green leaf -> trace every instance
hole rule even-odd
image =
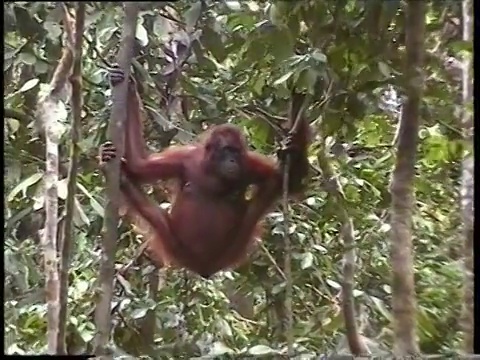
[[[88,329],[84,327],[83,328],[79,328],[79,333],[83,341],[87,343],[91,341],[93,338],[95,333],[94,332],[92,329]]]
[[[90,204],[92,207],[97,213],[99,215],[102,217],[104,217],[104,210],[102,206],[100,204],[93,196],[82,184],[77,182],[77,186],[80,190],[83,193],[89,198],[90,202]]]
[[[107,27],[103,29],[99,30],[97,37],[97,42],[103,43],[104,42],[108,42],[114,33],[119,29],[117,26],[112,26],[114,27]]]
[[[153,26],[153,31],[154,35],[158,38],[158,41],[163,42],[165,37],[169,36],[169,32],[173,30],[168,20],[158,15],[155,19]]]
[[[311,68],[307,68],[307,69],[302,70],[300,74],[296,83],[296,84],[299,88],[300,89],[306,89],[308,93],[313,95],[315,90],[315,86],[317,82],[318,76],[318,72],[315,70]]]
[[[391,315],[386,306],[385,305],[384,301],[374,296],[370,296],[370,298],[374,304],[377,309],[384,318],[390,321],[391,319]]]
[[[327,61],[327,57],[324,53],[317,49],[312,53],[312,58],[319,62],[324,63],[328,62]]]
[[[19,55],[18,60],[18,62],[25,63],[23,64],[30,65],[34,65],[36,62],[36,58],[33,54],[25,52],[23,52]]]
[[[453,41],[449,46],[449,47],[453,53],[457,56],[461,56],[462,57],[467,55],[468,56],[472,54],[473,50],[473,42],[471,41]]]
[[[250,64],[246,66],[255,66],[256,61],[261,61],[265,59],[267,49],[266,48],[264,42],[260,39],[259,38],[255,38],[247,44],[247,48],[244,57],[245,57],[245,61],[249,63]]]
[[[281,84],[287,81],[294,73],[294,71],[292,70],[285,74],[275,81],[274,81],[273,85],[276,86]]]
[[[13,49],[13,50],[6,51],[4,57],[4,61],[13,59],[17,54],[18,50],[17,49]]]
[[[227,2],[226,0],[226,4],[228,8],[234,11],[241,11],[242,9],[241,4],[237,1],[232,0],[228,0]]]
[[[381,233],[388,233],[391,229],[391,225],[388,223],[383,223],[380,228],[379,231]]]
[[[228,337],[232,337],[233,335],[233,333],[231,327],[228,322],[224,319],[220,319],[216,322],[215,326],[217,330],[219,335]]]
[[[9,346],[6,351],[6,354],[11,355],[11,354],[20,355],[25,355],[26,353],[24,350],[19,347],[19,344],[15,344],[15,343]]]
[[[366,293],[365,292],[360,290],[354,289],[353,292],[353,297],[356,298],[360,296],[362,296]]]
[[[392,74],[389,66],[385,63],[380,61],[377,65],[378,65],[378,68],[382,75],[384,75],[385,78],[390,78]]]
[[[68,184],[68,179],[66,178],[63,179],[58,181],[57,184],[57,193],[59,198],[63,200],[64,200],[67,198],[68,192],[68,188],[67,190]]]
[[[275,63],[279,64],[294,55],[294,41],[290,33],[287,28],[277,29],[264,36],[263,47],[268,46],[268,53],[273,59]]]
[[[201,14],[202,6],[202,2],[200,1],[195,1],[185,13],[184,17],[186,23],[187,31],[192,29],[196,24]]]
[[[218,62],[223,62],[227,56],[227,52],[221,36],[213,29],[209,27],[205,27],[203,30],[203,33],[200,39],[201,43],[208,49]]]
[[[281,282],[281,283],[274,285],[271,291],[273,295],[275,295],[281,293],[284,289],[286,284],[285,282]]]
[[[34,66],[36,74],[43,74],[47,73],[49,69],[49,65],[47,63],[40,61],[36,62],[35,62]]]
[[[54,41],[58,41],[58,39],[62,33],[62,30],[59,24],[56,22],[48,21],[43,22],[43,26],[47,31],[47,37]]]
[[[261,95],[262,93],[262,91],[266,83],[266,80],[264,76],[260,75],[256,78],[255,84],[254,82],[252,89],[256,94]]]
[[[74,210],[75,208],[73,220],[77,226],[91,225],[90,224],[90,222],[87,216],[83,210],[82,206],[76,198],[74,198]]]
[[[417,309],[416,317],[418,324],[419,334],[421,338],[427,339],[431,339],[440,336],[439,329],[435,325],[434,315],[426,308],[422,306],[418,306]]]
[[[139,23],[137,23],[136,32],[135,36],[139,41],[142,46],[147,46],[149,41],[147,31],[143,25]]]
[[[329,279],[327,279],[326,282],[328,285],[337,290],[340,290],[341,289],[341,285],[339,283]]]
[[[312,266],[314,257],[312,253],[310,252],[308,252],[303,255],[302,263],[301,261],[301,267],[302,269],[306,269]]]
[[[257,356],[276,353],[278,352],[269,347],[265,345],[255,345],[248,350],[248,354],[251,355]]]
[[[77,281],[76,279],[74,286],[75,286],[75,290],[79,292],[80,294],[84,294],[89,288],[89,282],[84,280],[78,279]]]
[[[314,244],[313,243],[312,248],[318,251],[323,254],[327,254],[328,252],[328,251],[325,247],[318,244]]]
[[[285,24],[285,20],[279,8],[278,7],[278,3],[274,4],[271,4],[268,12],[269,18],[269,19],[273,25],[280,27],[284,25]]]
[[[13,134],[17,132],[20,126],[20,122],[18,120],[9,118],[7,121],[8,121],[9,126],[11,130],[12,135]]]
[[[33,210],[37,211],[43,208],[45,202],[45,198],[44,194],[37,194],[37,196],[34,196],[33,199],[34,202],[32,206]]]
[[[343,316],[341,312],[337,312],[339,313],[332,314],[332,316],[330,317],[326,317],[324,321],[322,321],[322,327],[323,331],[329,332],[333,332],[337,331],[342,328],[343,324]]]
[[[7,201],[12,201],[20,191],[21,192],[25,198],[27,188],[35,184],[40,180],[42,179],[43,175],[43,173],[35,173],[18,184],[10,193],[7,197]]]
[[[218,356],[226,354],[232,354],[235,352],[234,351],[223,343],[223,342],[218,341],[214,343],[213,343],[208,353],[208,357]]]
[[[134,310],[130,316],[131,318],[136,319],[144,318],[145,317],[147,312],[150,309],[148,308],[138,308]]]
[[[134,293],[132,292],[132,288],[130,283],[122,276],[121,275],[117,275],[116,277],[122,288],[123,289],[124,289],[126,295],[129,296],[134,296]]]

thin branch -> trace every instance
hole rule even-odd
[[[354,298],[353,293],[355,284],[354,279],[356,256],[354,229],[354,224],[347,210],[348,206],[342,186],[334,169],[325,154],[325,142],[323,138],[320,143],[321,147],[318,152],[317,159],[323,176],[329,184],[324,188],[334,201],[335,205],[334,209],[335,215],[341,224],[340,234],[344,244],[343,267],[343,277],[341,293],[341,298],[344,321],[346,332],[346,336],[350,351],[355,356],[367,356],[369,351],[363,339],[360,335],[359,328],[356,321],[356,315]]]
[[[113,66],[108,61],[103,55],[99,49],[96,46],[93,41],[90,40],[86,34],[85,35],[84,33],[83,38],[88,44],[93,51],[102,62],[105,66],[106,68],[110,68]]]
[[[186,25],[186,23],[182,21],[177,19],[172,15],[166,9],[162,9],[159,14],[160,16],[165,18],[166,19],[174,22],[183,27],[187,26]],[[164,12],[164,13],[162,12],[163,10]]]
[[[74,241],[73,218],[78,166],[80,153],[78,145],[80,138],[82,103],[82,35],[84,32],[84,28],[86,5],[82,2],[78,2],[75,19],[75,33],[74,58],[72,75],[70,81],[72,88],[71,100],[72,116],[72,124],[70,134],[71,138],[70,151],[70,163],[68,171],[67,195],[65,209],[65,216],[62,240],[60,243],[61,263],[60,270],[60,302],[59,327],[57,349],[57,354],[67,354],[66,344],[65,340],[66,334],[68,306],[68,273],[71,255],[71,248]]]
[[[9,118],[17,120],[24,124],[28,124],[34,121],[34,119],[27,114],[21,111],[9,108],[4,108],[4,118]]]
[[[283,179],[283,194],[282,198],[284,219],[284,271],[286,280],[285,295],[285,312],[287,317],[285,329],[287,342],[288,356],[293,356],[293,325],[292,302],[292,289],[293,285],[292,283],[291,260],[291,245],[289,233],[289,229],[290,225],[289,218],[288,193],[289,175],[290,161],[290,157],[287,153],[284,170]]]
[[[292,282],[291,261],[291,243],[289,233],[290,224],[288,198],[289,173],[291,160],[289,154],[287,154],[283,171],[283,192],[282,197],[284,220],[284,271],[286,280],[285,295],[285,306],[286,320],[285,331],[286,335],[288,356],[292,357],[294,353],[293,344],[293,321],[292,298],[293,286]],[[294,116],[293,122],[290,133],[296,133],[303,116],[308,102],[306,96],[303,96],[302,104],[296,113],[295,105],[294,102],[296,97],[292,96],[291,112],[290,117]]]

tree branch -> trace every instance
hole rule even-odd
[[[106,229],[102,242],[102,257],[100,269],[98,302],[95,313],[95,321],[97,329],[95,340],[94,351],[97,356],[106,355],[111,329],[111,313],[110,308],[113,295],[113,284],[115,271],[114,266],[116,247],[118,236],[118,224],[119,220],[118,207],[115,201],[120,195],[119,183],[120,175],[120,160],[123,156],[124,146],[124,123],[126,119],[126,114],[128,95],[128,83],[133,55],[138,8],[134,2],[124,2],[125,19],[120,49],[117,58],[117,62],[125,75],[125,81],[112,89],[113,103],[108,132],[117,149],[119,156],[105,167],[106,179],[107,200],[104,223]]]

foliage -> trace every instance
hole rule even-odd
[[[394,153],[393,144],[400,105],[405,94],[401,76],[404,68],[404,10],[402,1],[341,1],[271,2],[252,1],[202,2],[180,1],[168,6],[144,3],[137,29],[138,50],[133,69],[144,78],[142,93],[146,115],[146,131],[152,149],[160,149],[173,137],[174,142],[187,142],[206,125],[230,121],[243,127],[255,148],[272,154],[275,138],[268,123],[286,116],[291,83],[312,95],[313,103],[308,113],[316,132],[310,160],[315,168],[322,143],[344,189],[348,212],[354,223],[358,248],[356,296],[363,334],[384,349],[391,345],[390,318],[388,188]],[[223,274],[208,282],[172,270],[164,271],[154,300],[148,290],[153,284],[151,269],[144,260],[126,279],[117,275],[114,307],[114,346],[134,356],[199,355],[234,353],[257,355],[282,351],[284,342],[278,335],[279,300],[285,286],[276,264],[281,257],[282,215],[276,211],[269,216],[263,244],[252,260],[235,272]],[[43,217],[44,142],[41,127],[34,121],[37,96],[50,77],[60,54],[62,28],[53,2],[7,2],[4,15],[5,137],[5,314],[6,352],[37,353],[44,351],[46,326],[40,239]],[[460,14],[458,2],[443,2],[441,10],[435,4],[429,8],[425,74],[427,88],[422,104],[423,121],[417,164],[416,205],[414,221],[415,267],[420,345],[424,353],[444,353],[457,346],[461,295],[458,285],[461,280],[459,231],[460,219],[456,201],[462,147],[457,112],[459,93],[458,72],[448,66],[448,55],[455,57],[472,48],[460,41],[459,29],[446,29]],[[123,18],[122,8],[116,3],[88,3],[83,63],[84,110],[75,220],[76,241],[70,276],[69,303],[69,349],[74,352],[84,352],[94,333],[93,313],[104,200],[104,182],[96,166],[96,150],[104,138],[111,107],[110,89],[104,78],[105,70],[116,54]],[[338,300],[341,278],[342,247],[335,200],[327,195],[328,180],[313,173],[306,199],[293,206],[291,221],[293,283],[294,333],[297,349],[313,355],[338,348],[344,331]],[[178,77],[174,95],[184,110],[159,108],[165,85],[173,71],[170,54],[165,46],[173,40],[192,52]],[[139,243],[128,226],[123,226],[117,256],[119,267],[133,257]],[[60,206],[65,201],[68,136],[64,136],[61,148],[63,159],[59,189]],[[146,322],[152,316],[157,327],[153,345],[145,343]]]

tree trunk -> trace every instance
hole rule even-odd
[[[463,349],[466,354],[474,354],[474,306],[473,243],[473,205],[474,183],[473,132],[473,118],[472,114],[473,96],[473,80],[471,75],[472,65],[472,54],[464,55],[462,74],[462,101],[463,109],[462,124],[464,131],[465,142],[469,153],[465,158],[462,165],[461,206],[463,222],[464,236],[464,305],[462,311],[462,328],[464,335],[463,342]],[[463,27],[463,40],[471,42],[473,30],[472,21],[472,0],[464,0],[462,3]]]
[[[406,90],[408,98],[403,107],[399,127],[397,156],[390,189],[392,197],[391,218],[391,256],[393,277],[392,282],[392,302],[394,337],[394,354],[401,357],[415,354],[419,352],[416,336],[416,323],[415,318],[416,302],[413,271],[412,220],[412,209],[414,202],[414,195],[413,182],[415,174],[415,161],[419,124],[420,103],[424,84],[422,73],[425,25],[425,13],[426,5],[425,1],[409,0],[406,15],[406,57],[405,78]]]

